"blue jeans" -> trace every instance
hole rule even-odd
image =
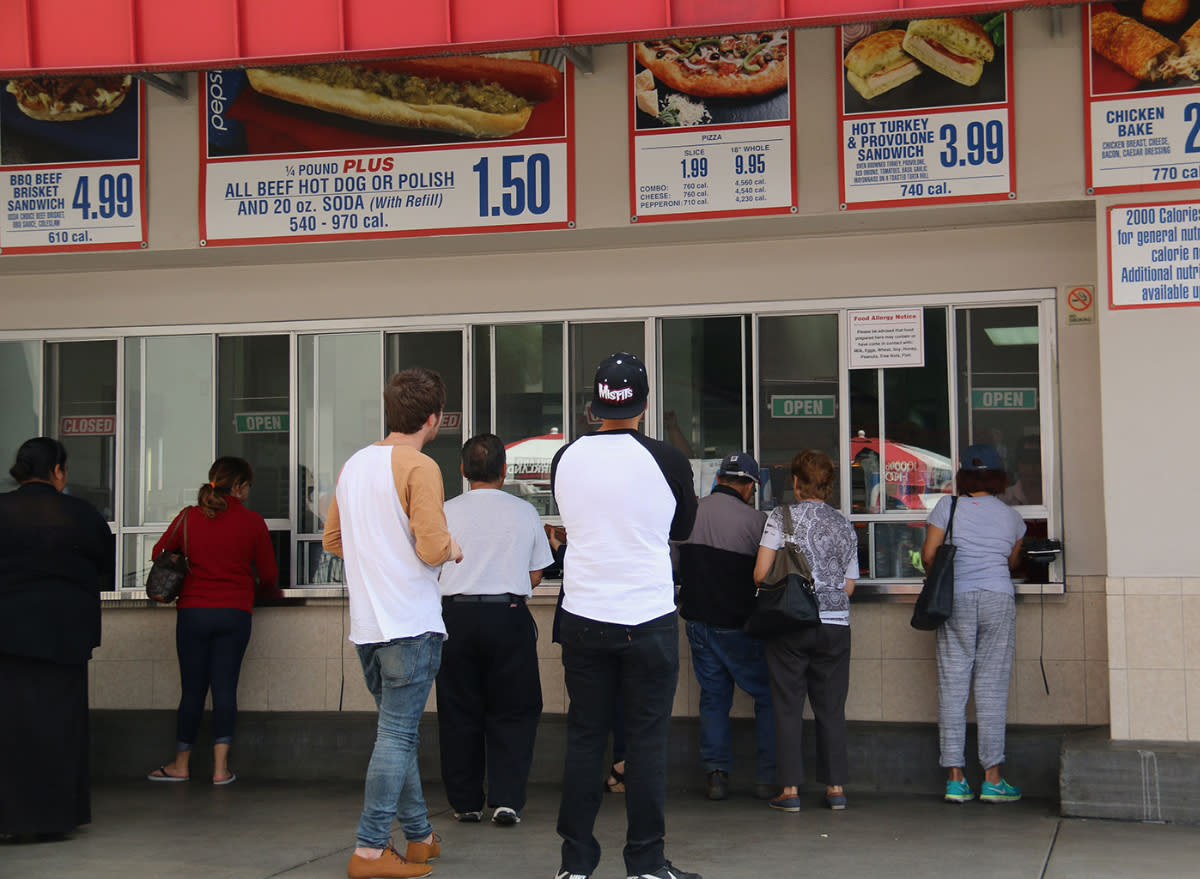
[[[412,841],[424,840],[432,831],[423,795],[418,766],[419,724],[432,686],[440,666],[443,635],[428,632],[419,636],[357,646],[366,684],[379,709],[377,737],[367,772],[363,810],[357,829],[357,839],[359,847],[382,848],[388,844],[393,818],[399,821],[406,839]]]
[[[735,683],[754,699],[757,745],[756,782],[770,784],[775,779],[776,739],[773,707],[763,641],[749,636],[737,629],[720,627],[688,620],[685,630],[691,647],[693,667],[701,690],[699,707],[701,759],[705,772],[719,770],[729,773],[732,762],[732,740],[729,713],[732,705]]]

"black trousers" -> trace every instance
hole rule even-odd
[[[806,699],[810,699],[815,720],[816,780],[824,785],[842,785],[848,781],[848,767],[845,705],[849,683],[851,640],[849,626],[823,624],[767,640],[766,651],[776,722],[777,746],[777,782],[782,786],[802,786],[805,782],[802,741],[803,733],[803,710]]]
[[[213,714],[213,744],[232,744],[237,713],[237,690],[241,664],[251,633],[252,615],[247,611],[231,608],[184,608],[177,611],[176,644],[181,676],[181,695],[177,715],[177,750],[190,750],[195,744],[207,696],[211,688]]]
[[[627,876],[652,872],[664,865],[665,804],[669,722],[678,678],[678,626],[675,613],[632,626],[599,622],[563,612],[560,629],[565,682],[570,701],[563,786],[557,828],[562,840],[562,870],[591,876],[599,862],[601,851],[593,829],[602,798],[602,781],[606,773],[605,758],[617,694],[622,697],[624,713],[627,830],[624,854]]]
[[[450,804],[456,812],[481,811],[485,803],[484,782],[486,773],[486,804],[491,807],[506,806],[520,811],[525,806],[527,782],[542,705],[535,624],[526,604],[447,602],[443,602],[443,619],[447,629],[436,690],[442,778]]]

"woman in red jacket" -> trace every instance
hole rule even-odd
[[[237,778],[228,768],[228,754],[233,737],[237,710],[237,686],[241,663],[251,633],[251,615],[256,593],[276,595],[277,566],[264,517],[243,507],[253,480],[252,468],[243,458],[219,457],[209,470],[209,481],[199,488],[197,505],[184,508],[153,549],[154,558],[165,550],[183,549],[190,567],[177,603],[176,644],[181,676],[181,696],[177,716],[176,758],[148,774],[151,781],[173,782],[189,779],[189,762],[209,689],[212,693],[214,753],[213,785],[227,785]]]

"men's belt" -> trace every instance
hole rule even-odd
[[[525,603],[527,596],[509,593],[501,594],[460,594],[444,596],[443,601],[457,603],[461,602],[468,603],[501,603],[510,604]]]

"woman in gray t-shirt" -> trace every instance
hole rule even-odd
[[[1026,526],[1019,514],[996,497],[1007,487],[1007,478],[996,450],[988,444],[967,447],[956,481],[960,494],[955,505],[952,540],[957,549],[954,562],[954,615],[936,630],[940,748],[940,765],[948,770],[945,800],[963,803],[975,797],[963,773],[965,758],[966,707],[973,679],[978,730],[979,760],[985,771],[979,799],[992,802],[1018,801],[1022,791],[1002,778],[1008,694],[1015,640],[1015,602],[1010,570],[1017,563]],[[950,524],[952,497],[942,497],[929,516],[922,557],[928,570]]]

